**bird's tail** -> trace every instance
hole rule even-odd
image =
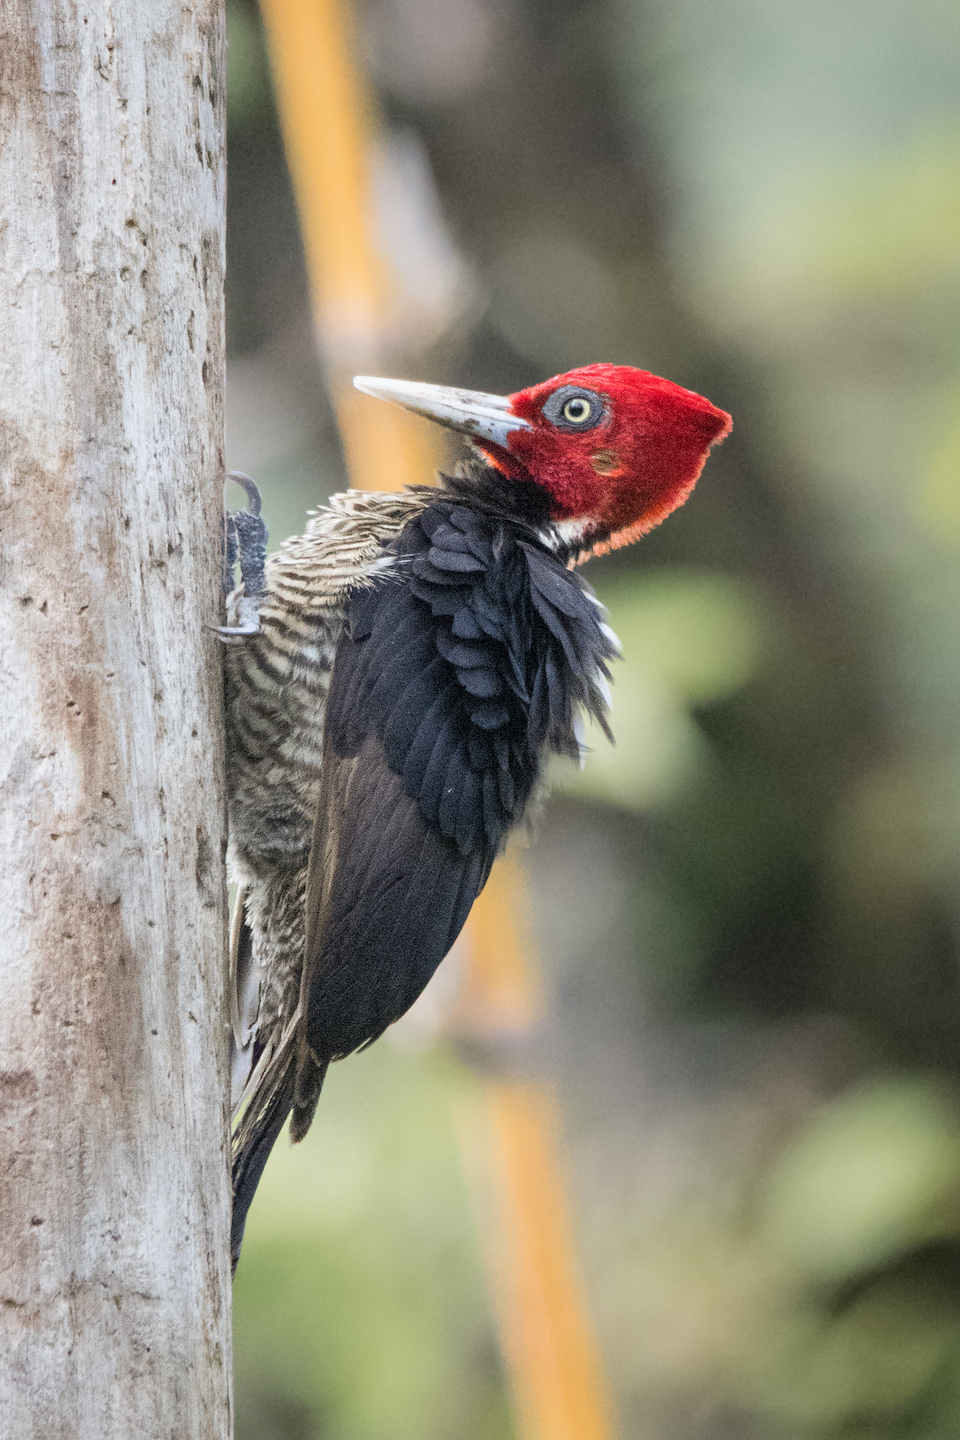
[[[255,1115],[244,1114],[237,1131],[232,1172],[233,1194],[233,1210],[231,1236],[232,1269],[235,1273],[240,1254],[247,1215],[268,1158],[292,1107],[294,1098],[294,1066],[288,1063],[282,1076],[273,1088],[266,1103],[258,1107]]]
[[[240,1254],[247,1215],[268,1158],[288,1116],[292,1112],[290,1135],[293,1142],[299,1142],[310,1127],[329,1062],[317,1060],[311,1051],[298,1058],[292,1044],[296,1021],[296,1016],[275,1053],[262,1057],[265,1066],[257,1065],[251,1073],[241,1104],[249,1092],[249,1099],[238,1121],[234,1135],[233,1184],[233,1212],[231,1238],[232,1269],[235,1273]]]

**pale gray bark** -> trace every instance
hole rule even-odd
[[[186,1440],[230,1435],[230,1291],[228,1231],[222,765],[217,623],[222,452],[224,200],[223,0],[0,0],[0,777],[3,787],[3,868],[0,880],[0,1436],[26,1440]]]

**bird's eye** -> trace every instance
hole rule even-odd
[[[558,428],[569,431],[582,431],[592,429],[604,418],[605,408],[603,398],[594,391],[570,385],[560,387],[549,396],[543,406],[542,416]]]
[[[572,424],[581,424],[590,417],[590,406],[585,397],[574,397],[565,403],[562,410],[563,417]]]

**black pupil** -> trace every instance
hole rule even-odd
[[[568,401],[566,408],[567,418],[574,421],[578,421],[584,419],[589,413],[590,408],[587,402],[581,398]]]

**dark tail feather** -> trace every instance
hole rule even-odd
[[[329,1066],[329,1060],[318,1061],[310,1051],[301,1056],[296,1076],[290,1128],[291,1142],[298,1143],[304,1138],[312,1123],[326,1073]]]
[[[233,1210],[231,1240],[232,1269],[235,1273],[240,1254],[247,1215],[268,1158],[292,1107],[294,1095],[294,1075],[292,1066],[288,1066],[287,1073],[276,1087],[262,1114],[258,1116],[237,1152],[233,1164]]]

